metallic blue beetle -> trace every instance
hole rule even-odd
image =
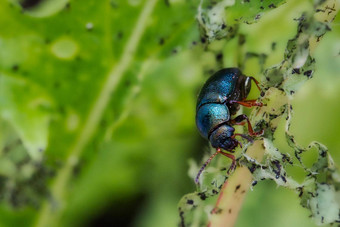
[[[199,131],[202,136],[210,141],[211,145],[217,150],[205,163],[200,170],[195,180],[197,184],[203,170],[216,155],[220,153],[227,157],[232,159],[232,164],[228,171],[228,173],[236,167],[236,163],[234,155],[222,151],[222,149],[233,153],[235,148],[239,145],[242,146],[240,142],[234,138],[236,136],[240,136],[249,140],[252,141],[252,139],[246,135],[234,133],[233,125],[243,125],[245,119],[248,124],[248,131],[250,136],[256,136],[262,134],[264,131],[254,132],[247,116],[243,114],[232,119],[231,116],[236,114],[240,104],[247,107],[256,106],[262,106],[262,103],[256,102],[256,100],[246,100],[251,88],[251,79],[255,82],[256,86],[261,90],[258,85],[258,81],[252,77],[247,77],[237,68],[226,68],[217,72],[210,77],[204,85],[199,94],[196,109],[196,124]]]

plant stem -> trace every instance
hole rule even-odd
[[[247,191],[248,191],[252,183],[252,174],[247,167],[243,166],[237,168],[231,177],[225,182],[221,191],[213,214],[209,226],[214,227],[227,227],[231,227],[235,225],[237,218]],[[263,140],[258,140],[248,149],[247,154],[250,157],[256,159],[259,163],[263,159],[264,151]]]

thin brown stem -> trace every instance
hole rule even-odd
[[[222,226],[227,227],[231,227],[235,225],[237,218],[247,191],[248,191],[252,183],[252,174],[246,166],[242,166],[237,168],[233,174],[225,183],[221,191],[215,207],[212,213],[211,221],[208,226],[214,227],[215,226],[219,227]],[[248,149],[247,154],[250,157],[260,162],[263,158],[264,152],[263,141],[258,140]]]

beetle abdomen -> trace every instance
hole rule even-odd
[[[196,125],[200,132],[203,137],[208,138],[214,129],[215,129],[220,125],[230,120],[230,114],[227,106],[223,104],[215,103],[208,103],[206,104],[201,106],[198,110],[196,116]]]
[[[202,88],[199,95],[197,105],[197,110],[201,106],[207,103],[215,102],[224,103],[231,94],[233,94],[236,85],[238,81],[239,76],[242,75],[241,71],[236,68],[227,68],[221,70],[217,72],[209,78]]]

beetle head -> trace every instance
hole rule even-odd
[[[221,125],[221,126],[214,130],[210,135],[209,139],[212,146],[212,147],[217,148],[221,148],[230,152],[234,152],[234,150],[239,144],[238,140],[232,138],[234,134],[235,129],[232,127],[228,125]]]
[[[238,140],[237,140],[233,138],[228,138],[230,139],[226,140],[225,141],[221,147],[222,148],[225,150],[229,151],[230,152],[234,152],[235,149],[239,144]]]

